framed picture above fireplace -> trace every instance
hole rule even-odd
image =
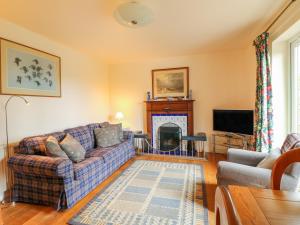
[[[152,88],[153,98],[157,98],[178,97],[184,97],[188,96],[189,84],[189,67],[178,67],[180,68],[176,68],[158,69],[152,70]]]

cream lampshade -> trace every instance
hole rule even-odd
[[[115,117],[118,121],[122,121],[124,118],[124,114],[121,112],[117,112],[115,116]]]

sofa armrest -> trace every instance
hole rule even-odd
[[[123,139],[126,140],[130,140],[131,143],[133,143],[134,137],[134,133],[131,131],[123,131]]]
[[[16,155],[9,158],[8,163],[9,166],[14,172],[26,174],[31,174],[40,176],[61,177],[73,177],[73,165],[71,161],[67,159],[56,157],[57,158],[52,157],[36,155],[23,155],[19,154],[21,155]]]
[[[265,158],[268,154],[269,153],[264,153],[252,151],[250,151],[239,149],[230,148],[228,151],[228,161],[240,164],[251,166],[257,166],[257,164]]]

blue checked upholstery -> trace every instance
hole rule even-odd
[[[35,175],[39,175],[53,177],[72,177],[73,175],[73,166],[71,160],[66,159],[57,157],[57,158],[45,156],[33,155],[21,155],[21,154],[9,158],[8,163],[11,169],[16,172],[21,173],[23,173]]]
[[[90,150],[90,149],[94,148],[94,144],[93,144],[95,140],[93,141],[94,138],[93,137],[88,126],[82,126],[78,127],[69,129],[66,129],[64,132],[69,134],[75,138],[76,140],[80,142],[80,143],[86,151]]]
[[[126,140],[130,140],[133,144],[134,142],[134,135],[132,131],[123,131],[123,139]]]
[[[48,137],[51,136],[55,137],[58,141],[60,141],[64,138],[65,134],[64,132],[53,132],[55,133],[50,133],[48,134],[30,137],[24,138],[19,144],[19,148],[15,149],[17,150],[16,153],[25,154],[45,155],[45,142]]]
[[[97,158],[91,157],[93,158],[88,158],[85,160],[78,163],[74,163],[74,179],[77,180],[83,179],[85,176],[89,175],[92,171],[96,171],[97,169],[97,168],[101,167],[104,162],[101,158]]]
[[[133,143],[131,138],[133,134],[128,132],[124,141],[118,145],[107,148],[94,148],[89,150],[86,155],[86,159],[79,163],[73,163],[67,159],[47,157],[48,156],[32,155],[26,151],[22,154],[18,154],[9,158],[8,163],[14,174],[13,197],[14,201],[17,201],[30,203],[48,205],[54,207],[58,210],[63,209],[70,208],[108,177],[122,165],[135,155]],[[78,140],[85,141],[79,143],[85,143],[87,147],[93,144],[86,142],[91,139],[86,137],[87,131],[91,132],[87,126],[65,130]],[[48,136],[43,134],[41,137]],[[84,138],[79,136],[84,136]]]
[[[87,125],[89,129],[90,133],[93,138],[92,137],[92,142],[93,148],[96,147],[96,143],[95,138],[94,129],[99,128],[101,127],[101,123],[91,123],[93,124],[89,124]]]
[[[46,136],[37,136],[35,137],[31,137],[23,139],[19,144],[18,153],[27,154],[34,154],[43,155],[45,151],[45,144]]]

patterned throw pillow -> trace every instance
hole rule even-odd
[[[120,124],[111,124],[107,125],[109,126],[117,127],[115,128],[118,129],[118,133],[120,134],[118,134],[120,141],[123,141],[123,136],[122,123],[118,123]]]
[[[292,133],[288,135],[287,136],[281,148],[281,153],[284,153],[292,149],[293,149],[296,144],[300,143],[300,134],[294,133]]]
[[[108,147],[121,143],[120,136],[120,130],[119,132],[120,127],[118,126],[107,126],[109,127],[98,128],[94,130],[96,141],[98,147]]]
[[[69,159],[65,152],[62,150],[59,144],[57,139],[55,137],[51,136],[49,136],[46,141],[45,146],[46,146],[46,150],[45,152],[47,156],[54,157],[60,157],[64,158]]]
[[[103,122],[101,123],[100,124],[101,129],[102,128],[110,126],[110,123],[108,122]]]
[[[70,159],[71,160],[76,163],[84,160],[85,158],[85,154],[86,152],[82,145],[73,137],[69,134],[67,134],[65,138],[61,141],[60,145],[62,149]]]

